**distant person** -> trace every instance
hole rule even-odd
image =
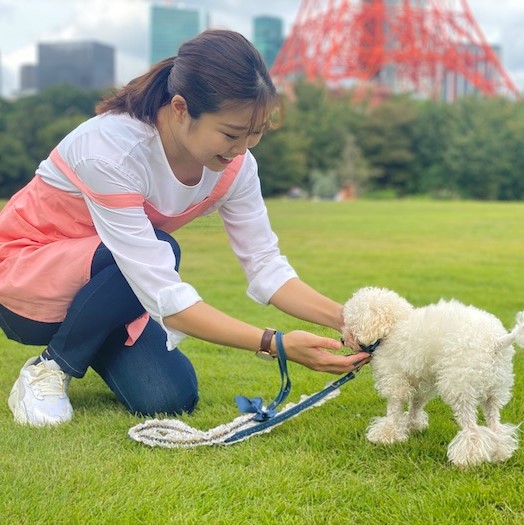
[[[180,247],[170,234],[197,217],[218,210],[233,249],[248,279],[248,295],[258,303],[270,304],[295,317],[340,330],[342,323],[342,306],[303,283],[280,252],[262,198],[256,162],[249,150],[259,142],[277,104],[277,94],[258,51],[243,37],[234,31],[207,31],[182,46],[177,57],[164,60],[99,104],[96,115],[66,136],[39,167],[30,183],[13,197],[0,214],[0,325],[8,338],[26,345],[46,345],[45,351],[25,363],[7,401],[16,421],[34,426],[67,422],[74,415],[67,393],[70,377],[81,378],[91,366],[130,412],[143,414],[192,412],[198,401],[197,379],[191,362],[176,347],[186,335],[219,344],[274,356],[277,348],[273,332],[235,319],[204,302],[194,288],[179,275]],[[299,330],[286,333],[283,338],[287,358],[314,370],[341,374],[351,371],[367,354],[344,356],[329,352],[341,348],[340,341]]]

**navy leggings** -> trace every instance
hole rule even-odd
[[[145,312],[143,308],[117,266],[110,252],[102,243],[95,253],[92,264],[90,280],[75,296],[62,323],[43,323],[27,319],[12,312],[0,305],[0,326],[9,338],[26,345],[47,345],[46,353],[60,365],[64,372],[74,377],[82,378],[90,366],[96,371],[129,411],[146,415],[153,415],[158,413],[177,414],[193,411],[198,401],[198,387],[195,371],[189,359],[177,349],[170,351],[166,349],[166,333],[158,323],[150,319],[143,333],[132,346],[124,346],[128,336],[125,326]],[[157,229],[156,234],[159,239],[170,244],[175,254],[178,269],[180,258],[179,244],[169,235]]]

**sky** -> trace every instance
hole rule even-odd
[[[37,44],[70,40],[94,40],[116,47],[116,84],[123,85],[149,68],[149,7],[152,0],[0,0],[0,62],[2,66],[0,81],[0,96],[11,96],[19,87],[19,69],[22,64],[37,63]],[[502,45],[502,62],[517,87],[524,93],[524,0],[468,0],[468,4],[488,42]],[[225,28],[238,31],[248,38],[252,38],[252,17],[260,15],[270,15],[282,17],[287,35],[290,30],[302,0],[188,0],[181,2],[166,0],[154,0],[158,3],[167,4],[171,3],[190,8],[200,8],[208,11],[213,28]],[[437,0],[449,4],[454,2],[458,5],[465,0]]]

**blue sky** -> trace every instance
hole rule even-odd
[[[149,36],[148,32],[149,6],[152,0],[0,0],[0,48],[2,68],[1,94],[8,97],[18,86],[19,66],[24,63],[36,63],[36,43],[64,40],[95,40],[115,46],[117,50],[117,84],[122,85],[148,68]],[[501,44],[503,49],[503,63],[515,83],[524,92],[524,0],[468,0],[469,6],[489,42]],[[252,30],[251,21],[253,16],[267,14],[284,18],[286,30],[290,29],[302,0],[185,0],[184,6],[208,9],[213,27],[235,29],[250,39]],[[454,2],[458,5],[464,0],[445,0],[448,4]],[[169,3],[169,0],[157,0],[162,3]]]

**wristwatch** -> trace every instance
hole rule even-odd
[[[271,348],[271,342],[273,337],[277,330],[270,328],[266,328],[263,333],[259,349],[256,353],[256,356],[264,360],[272,361],[277,358],[277,353],[272,353]]]

